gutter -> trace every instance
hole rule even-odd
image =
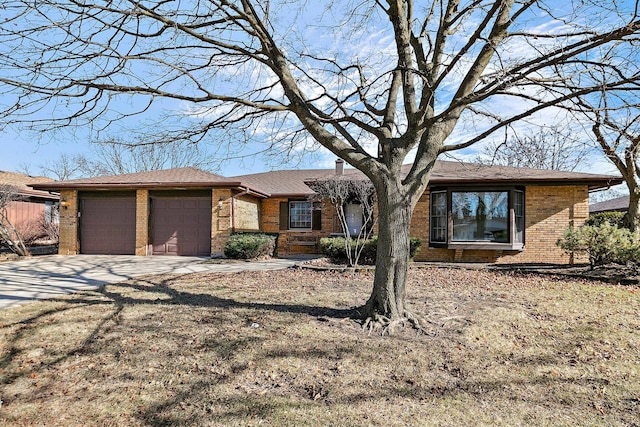
[[[112,190],[137,189],[142,188],[151,190],[156,189],[196,188],[206,189],[209,188],[235,188],[246,192],[257,197],[264,198],[269,198],[271,194],[249,186],[238,181],[232,182],[141,182],[119,183],[84,183],[64,182],[48,184],[30,184],[29,186],[37,190],[50,191],[57,191],[66,189],[75,190],[73,189],[81,190]]]

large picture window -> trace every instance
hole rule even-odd
[[[488,241],[505,243],[509,241],[509,216],[508,191],[480,191],[462,192],[454,191],[452,195],[452,214],[453,230],[452,241]]]
[[[461,248],[475,248],[503,250],[519,250],[523,248],[525,228],[525,192],[516,188],[498,189],[487,188],[479,189],[454,189],[431,190],[430,203],[430,243],[438,247]]]

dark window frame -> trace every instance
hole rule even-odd
[[[282,232],[307,232],[321,230],[322,228],[322,204],[318,202],[314,202],[307,199],[288,199],[290,200],[280,202],[279,225],[279,230]],[[309,212],[310,218],[310,225],[307,227],[291,227],[291,216],[292,203],[310,203],[310,208]]]
[[[313,203],[308,200],[289,200],[288,230],[299,230],[303,231],[312,230],[313,224]],[[305,205],[306,207],[302,209],[296,207],[299,205]],[[296,221],[292,221],[295,217]]]
[[[505,250],[523,251],[526,239],[526,192],[524,187],[520,186],[450,186],[448,187],[435,187],[430,189],[429,200],[429,247],[437,248],[458,249]],[[508,216],[507,229],[508,241],[500,242],[482,240],[453,240],[453,192],[463,193],[468,192],[478,193],[483,192],[507,192]],[[447,211],[446,215],[447,221],[446,241],[433,240],[434,226],[438,226],[438,222],[433,221],[434,194],[441,198],[442,193],[446,193]],[[521,215],[516,215],[516,197],[521,197]],[[521,231],[522,241],[518,241],[518,231]]]
[[[448,214],[449,210],[448,205],[448,192],[445,190],[435,190],[430,192],[429,207],[429,240],[430,244],[436,244],[440,245],[448,243],[448,228],[449,230],[448,221],[449,216]],[[436,208],[439,207],[435,201],[434,203],[435,196],[439,198],[444,197],[445,207],[444,214],[440,211],[436,212]],[[434,217],[439,220],[434,221]],[[444,231],[444,235],[442,235],[442,231]]]

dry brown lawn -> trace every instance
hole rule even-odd
[[[429,334],[418,334],[409,327],[397,329],[393,336],[369,335],[349,317],[368,295],[372,280],[370,273],[336,273],[294,269],[277,272],[152,276],[46,302],[36,302],[0,312],[0,426],[24,426],[256,425],[275,426],[424,426],[529,425],[552,426],[640,426],[640,290],[636,287],[532,275],[433,268],[411,270],[407,299],[413,310],[427,314]]]

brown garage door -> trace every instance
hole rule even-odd
[[[211,216],[212,212],[211,197],[151,197],[151,238],[153,255],[176,255],[207,256],[211,255]]]
[[[134,255],[135,251],[135,212],[136,206],[134,197],[106,197],[102,198],[81,198],[80,234],[80,247],[81,253],[88,254]]]

